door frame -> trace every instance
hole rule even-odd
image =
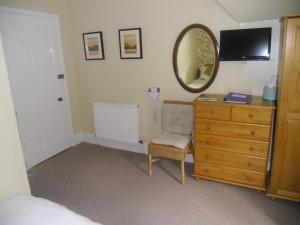
[[[61,64],[61,71],[64,75],[63,83],[63,87],[65,94],[66,111],[69,123],[67,124],[69,124],[68,128],[69,132],[67,135],[69,140],[66,140],[69,145],[69,146],[73,146],[73,141],[74,133],[72,120],[71,113],[71,109],[67,79],[68,77],[66,73],[65,66],[65,60],[62,43],[61,29],[60,24],[59,16],[55,14],[48,13],[35,11],[24,9],[9,7],[4,6],[0,6],[0,12],[21,15],[46,18],[51,19],[53,19],[56,25],[55,28],[58,41],[58,55],[62,58],[59,60]],[[10,86],[13,92],[13,90],[12,84],[10,80]],[[10,77],[9,74],[9,70],[8,73],[8,77]]]

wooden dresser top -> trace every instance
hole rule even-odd
[[[232,103],[224,102],[224,95],[218,94],[205,94],[205,96],[215,98],[217,98],[217,101],[213,101],[199,100],[198,97],[192,102],[195,104],[199,103],[204,104],[221,104],[234,106],[245,107],[257,107],[270,108],[275,109],[275,102],[271,101],[266,101],[260,96],[252,96],[252,100],[250,104],[244,104]]]

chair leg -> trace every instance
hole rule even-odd
[[[148,154],[148,172],[149,176],[152,176],[152,155],[150,154]]]
[[[181,163],[181,180],[183,186],[185,182],[185,171],[184,164],[184,160],[182,160]]]

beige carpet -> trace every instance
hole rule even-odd
[[[75,147],[71,148],[39,165],[34,168],[35,173],[29,177],[33,195],[46,198],[59,203],[81,214],[105,225],[218,225],[257,225],[272,224],[293,225],[300,224],[300,204],[283,200],[272,200],[265,195],[254,190],[204,180],[196,181],[191,176],[191,165],[187,166],[187,176],[186,185],[182,186],[179,182],[179,173],[177,165],[171,161],[162,161],[154,163],[153,172],[153,177],[148,177],[146,156],[129,152],[109,149],[89,144],[83,143]]]

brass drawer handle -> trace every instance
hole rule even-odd
[[[249,151],[253,152],[254,149],[251,145],[249,148]]]
[[[251,120],[254,116],[253,114],[248,114],[248,116]]]
[[[210,115],[214,114],[214,110],[210,110],[209,113]]]
[[[249,133],[253,136],[255,136],[255,130],[253,130]]]

